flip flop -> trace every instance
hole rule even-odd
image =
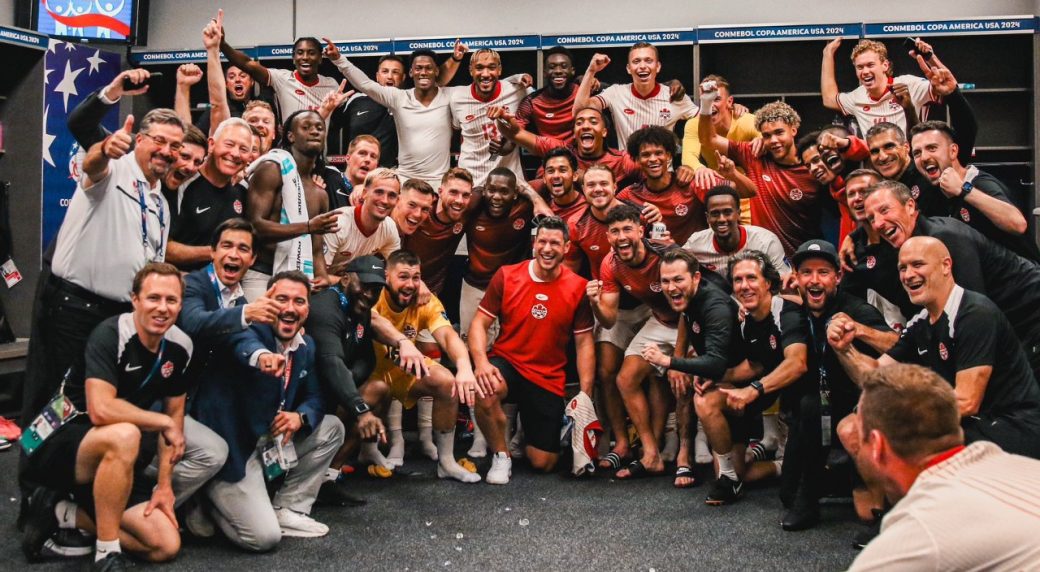
[[[462,468],[471,473],[477,473],[477,467],[473,461],[465,457],[464,457],[457,460],[457,462]]]
[[[616,475],[616,478],[620,480],[632,480],[663,475],[665,471],[660,471],[654,472],[650,471],[642,464],[640,460],[633,460],[626,468],[629,472],[627,476]]]
[[[624,458],[612,451],[603,457],[598,461],[597,468],[612,471],[616,471],[622,468],[630,458]]]
[[[393,471],[384,467],[380,465],[373,464],[367,467],[367,472],[370,477],[382,479],[387,479],[392,477],[394,473]]]
[[[674,488],[683,489],[695,487],[698,484],[695,479],[694,472],[691,467],[685,466],[677,466],[675,474],[675,480],[673,484]],[[682,484],[679,483],[679,479],[688,479],[688,481]]]

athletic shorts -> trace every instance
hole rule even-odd
[[[630,309],[619,309],[615,325],[611,328],[605,328],[597,322],[595,332],[595,341],[609,343],[622,350],[627,349],[631,341],[650,316],[650,309],[643,304],[636,308]]]
[[[499,356],[494,356],[489,359],[491,364],[498,368],[507,384],[508,393],[503,402],[516,404],[524,433],[526,444],[540,450],[555,454],[560,453],[560,434],[562,427],[565,403],[563,398],[539,386],[525,378],[505,359]]]
[[[1040,415],[1026,411],[1018,411],[994,417],[986,416],[974,416],[963,419],[962,424],[964,431],[965,440],[967,444],[982,440],[990,441],[1002,448],[1005,452],[1035,458],[1040,458]]]
[[[774,392],[762,396],[746,406],[742,414],[738,414],[727,412],[725,416],[729,424],[732,442],[736,443],[745,444],[752,438],[762,437],[762,415],[767,411],[773,409],[779,399],[779,392]]]
[[[656,344],[664,354],[669,355],[673,353],[678,334],[677,327],[667,326],[651,315],[628,345],[623,357],[636,356],[641,356],[644,346],[651,343]],[[661,376],[666,372],[665,367],[652,366]]]
[[[390,396],[401,403],[405,409],[410,409],[416,405],[417,401],[414,397],[408,397],[412,388],[419,380],[412,375],[407,373],[396,365],[385,371],[376,371],[370,376],[369,380],[381,380],[387,383],[389,387]],[[436,363],[431,358],[424,356],[424,362],[427,368],[431,368]]]

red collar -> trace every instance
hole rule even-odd
[[[485,103],[493,101],[499,97],[501,93],[501,81],[496,81],[495,87],[493,92],[491,96],[486,99],[480,95],[477,91],[475,81],[471,86],[471,93],[472,97],[478,101]]]
[[[376,231],[378,227],[367,231],[362,221],[361,212],[362,207],[357,205],[354,209],[354,218],[356,226],[361,233],[366,237],[370,237]]]
[[[743,226],[739,226],[740,235],[740,239],[738,247],[734,252],[738,252],[744,248],[745,248],[747,241],[747,231]],[[717,237],[713,235],[712,239],[712,243],[714,248],[717,253],[722,254],[724,253],[720,245],[717,240]]]
[[[661,84],[656,82],[653,88],[648,95],[644,96],[639,93],[636,88],[634,82],[631,87],[632,94],[636,97],[640,99],[647,100],[656,97],[660,93],[661,89]]]
[[[300,83],[305,86],[310,87],[314,87],[319,83],[320,79],[316,76],[314,80],[309,83],[303,80],[298,71],[294,70],[293,74],[295,79]]]
[[[964,445],[958,445],[932,458],[926,465],[925,469],[932,467],[954,456],[966,448]]]

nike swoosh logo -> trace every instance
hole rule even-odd
[[[919,349],[917,351],[918,355],[924,355],[926,352],[927,354],[927,349],[923,350]]]
[[[356,114],[356,116],[360,116],[369,112],[369,110],[365,110],[363,111],[358,111]]]
[[[203,209],[204,208],[197,207],[195,212],[197,213],[195,214],[201,214],[211,209],[213,207],[207,207]]]
[[[749,343],[753,343],[757,342],[757,339],[751,339]]]
[[[138,370],[144,367],[140,365],[132,367],[130,364],[127,364],[125,368],[125,372],[130,372]]]
[[[743,486],[743,482],[741,481],[737,486],[733,487],[733,491],[735,495],[739,495],[742,490]]]
[[[336,190],[336,194],[337,194],[348,197],[350,196],[350,194],[338,189]]]

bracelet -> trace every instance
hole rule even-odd
[[[464,59],[464,55],[463,57],[455,58],[454,53],[451,57],[452,60],[456,62],[460,62]]]

